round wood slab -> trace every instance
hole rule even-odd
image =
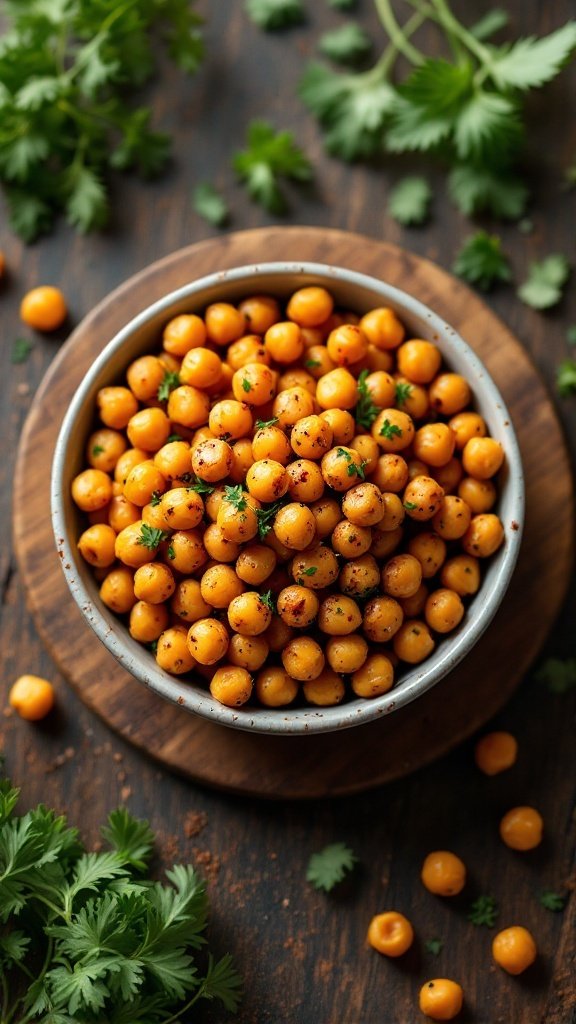
[[[52,363],[35,398],[21,437],[14,491],[14,526],[16,551],[36,625],[53,658],[85,704],[125,738],[169,768],[198,781],[237,792],[271,798],[313,798],[354,793],[404,775],[442,755],[490,719],[509,698],[542,645],[562,603],[571,572],[573,507],[571,472],[561,430],[543,384],[521,345],[475,294],[431,262],[389,245],[358,235],[317,228],[270,228],[232,234],[188,247],[148,267],[112,293],[77,328]],[[51,455],[64,411],[87,368],[116,331],[150,303],[195,278],[221,269],[270,260],[307,260],[341,265],[376,276],[413,294],[451,323],[480,355],[501,390],[513,417],[523,455],[527,490],[527,515],[524,540],[515,575],[497,617],[466,660],[438,685],[414,703],[373,724],[315,737],[267,737],[228,729],[195,717],[163,700],[128,675],[100,643],[82,617],[69,592],[57,557],[48,509]]]

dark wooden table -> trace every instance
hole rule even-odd
[[[234,208],[234,229],[271,223],[233,181],[228,156],[242,144],[248,119],[260,115],[294,131],[318,169],[315,187],[295,200],[289,222],[351,229],[400,244],[448,266],[471,227],[446,200],[440,171],[429,168],[436,192],[434,221],[424,230],[403,230],[386,215],[386,194],[405,169],[401,162],[379,169],[344,165],[325,156],[315,125],[296,98],[294,84],[306,59],[312,55],[317,32],[339,20],[324,3],[313,3],[309,28],[265,37],[246,20],[240,0],[205,1],[209,58],[195,81],[185,82],[168,68],[155,102],[156,121],[175,134],[175,162],[161,182],[152,185],[121,178],[114,182],[115,216],[107,232],[81,239],[62,225],[54,235],[27,249],[10,234],[1,215],[0,241],[10,272],[1,287],[0,507],[4,541],[0,548],[2,704],[12,681],[22,672],[35,672],[55,680],[59,711],[37,728],[6,715],[0,733],[7,769],[27,806],[40,800],[66,811],[90,843],[107,813],[120,802],[150,821],[158,834],[161,863],[195,859],[207,876],[212,901],[211,938],[218,951],[231,950],[245,979],[246,994],[239,1019],[246,1024],[407,1024],[418,1021],[417,992],[426,977],[449,976],[463,983],[467,1007],[461,1020],[478,1024],[567,1024],[574,1021],[574,897],[561,915],[542,908],[537,897],[542,889],[558,890],[574,876],[574,693],[556,697],[530,676],[493,726],[508,728],[518,737],[521,752],[515,770],[491,780],[481,775],[473,764],[473,742],[412,777],[359,797],[314,805],[260,802],[203,790],[164,772],[111,733],[82,706],[51,663],[34,629],[11,551],[9,527],[13,465],[19,434],[37,386],[64,336],[37,337],[27,364],[10,365],[12,343],[23,331],[17,315],[21,294],[39,282],[63,287],[74,324],[111,289],[151,261],[214,232],[191,210],[190,195],[195,181],[210,179],[227,190]],[[575,198],[561,189],[559,170],[576,157],[575,65],[530,103],[531,127],[527,158],[534,187],[533,232],[526,237],[514,225],[499,229],[520,281],[530,260],[561,251],[574,260]],[[510,288],[496,292],[488,301],[526,345],[553,392],[556,363],[567,356],[566,328],[576,321],[576,295],[572,286],[562,304],[544,317],[523,306]],[[491,932],[466,921],[470,901],[481,892],[499,899],[501,924],[522,922],[533,930],[541,952],[537,966],[517,980],[490,966]],[[401,963],[384,960],[364,946],[369,917],[385,908],[400,908],[416,923],[420,942]],[[447,904],[426,894],[418,879],[422,858],[433,848],[457,849],[468,865],[471,881],[464,897]],[[304,882],[309,854],[338,839],[351,844],[362,864],[341,890],[326,898]],[[498,819],[508,807],[526,803],[538,807],[544,816],[547,838],[534,854],[515,855],[498,840]],[[519,34],[550,31],[575,14],[573,0],[510,0],[513,28]],[[575,603],[573,594],[543,653],[573,657]],[[576,450],[576,399],[557,401],[573,454]],[[189,812],[205,814],[205,825],[197,835],[186,835],[185,820]],[[438,958],[425,951],[424,943],[437,936],[445,942]],[[376,31],[370,2],[362,0],[361,16]],[[476,0],[465,5],[471,21],[486,6]],[[198,1019],[221,1022],[225,1015],[211,1009]]]

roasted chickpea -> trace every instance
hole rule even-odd
[[[248,701],[251,695],[253,686],[251,677],[245,669],[231,664],[218,668],[214,674],[210,683],[210,691],[212,695],[218,702],[230,707],[240,707]]]
[[[297,459],[289,464],[286,468],[289,485],[289,494],[293,501],[309,504],[318,501],[325,492],[325,484],[321,470],[317,463],[307,459]]]
[[[243,593],[245,589],[244,584],[231,567],[227,565],[209,567],[204,573],[200,582],[202,598],[211,606],[217,608],[227,608],[233,599]]]
[[[152,407],[142,409],[131,417],[126,427],[127,435],[132,446],[151,452],[155,452],[165,444],[170,433],[170,420],[162,409]]]
[[[397,494],[389,492],[382,494],[382,498],[384,513],[381,519],[377,525],[379,531],[389,532],[397,529],[403,523],[406,513],[401,500]]]
[[[203,566],[207,560],[207,554],[203,544],[201,531],[195,529],[175,531],[170,538],[170,543],[166,551],[166,556],[171,568],[186,575],[190,575]]]
[[[377,466],[380,455],[380,449],[377,443],[371,435],[367,434],[355,435],[349,446],[359,454],[361,458],[365,474],[372,475]]]
[[[318,706],[332,706],[341,703],[345,695],[345,687],[341,678],[331,668],[325,668],[315,679],[307,681],[303,683],[303,693],[308,703]]]
[[[191,462],[193,471],[199,479],[211,483],[219,481],[229,475],[233,464],[233,452],[227,442],[219,438],[215,438],[202,441],[193,447]]]
[[[209,349],[202,347],[197,347],[189,350],[184,356],[179,372],[179,380],[182,385],[189,385],[199,389],[210,389],[222,383],[223,369],[223,364],[218,354]]]
[[[351,680],[352,689],[357,696],[369,699],[382,695],[392,688],[394,680],[394,668],[392,662],[385,654],[375,653],[368,656],[363,665],[353,673]]]
[[[352,488],[362,478],[363,468],[361,457],[355,450],[342,446],[333,448],[323,456],[321,463],[321,470],[325,483],[334,490],[341,492]],[[374,504],[373,497],[368,503],[371,509]]]
[[[492,944],[492,954],[496,963],[508,973],[514,975],[519,975],[534,963],[537,955],[537,949],[536,944],[530,932],[522,926],[512,926],[498,933],[494,938]]]
[[[321,418],[327,421],[333,433],[333,445],[341,444],[346,445],[354,438],[356,426],[353,416],[347,411],[342,409],[333,408],[320,413]]]
[[[10,688],[8,699],[9,704],[18,714],[23,719],[29,721],[38,721],[46,717],[55,705],[55,694],[53,686],[48,680],[34,675],[26,674],[19,677]]]
[[[491,556],[502,545],[504,538],[504,530],[499,517],[491,513],[487,513],[473,516],[469,527],[462,539],[462,547],[467,554],[482,558]]]
[[[449,979],[439,978],[427,982],[422,986],[419,996],[419,1007],[422,1012],[431,1019],[437,1021],[453,1020],[461,1011],[463,1003],[463,991],[459,984]]]
[[[342,505],[342,511],[347,519],[355,526],[368,527],[375,525],[383,519],[386,509],[384,496],[375,484],[368,482],[363,482],[355,485],[345,494]],[[356,467],[356,463],[349,462],[349,465]]]
[[[248,591],[232,599],[228,607],[228,620],[232,629],[236,632],[249,636],[255,636],[264,632],[270,624],[272,612],[270,607],[261,595],[253,591]]]
[[[173,422],[186,428],[193,429],[201,426],[207,422],[210,410],[210,403],[209,396],[202,391],[189,385],[181,385],[170,392],[167,408],[168,417]]]
[[[431,593],[426,601],[425,610],[425,618],[427,623],[435,632],[443,634],[451,632],[459,625],[464,615],[464,608],[460,596],[454,591],[445,588],[441,588]]]
[[[408,479],[410,483],[419,476],[430,476],[430,468],[423,461],[412,458],[407,462],[408,472]]]
[[[432,653],[435,643],[428,625],[419,619],[405,621],[395,635],[393,641],[394,652],[399,659],[410,664],[418,664]]]
[[[349,596],[363,600],[378,588],[380,580],[380,569],[374,557],[368,553],[359,557],[346,562],[342,567],[338,580],[340,590]]]
[[[456,373],[443,373],[433,380],[429,388],[430,405],[444,416],[452,416],[462,411],[470,403],[471,397],[470,388],[467,381],[460,375]]]
[[[381,530],[378,523],[372,530],[372,541],[371,552],[377,559],[383,559],[394,552],[398,548],[403,537],[403,529],[401,525],[391,530]]]
[[[269,653],[269,645],[262,636],[246,636],[235,632],[229,641],[227,656],[231,664],[244,668],[250,672],[257,671],[265,662]]]
[[[506,845],[515,850],[524,851],[533,849],[541,843],[543,831],[543,820],[538,811],[531,807],[521,806],[512,809],[504,815],[500,823],[500,835]]]
[[[355,364],[366,355],[369,341],[359,326],[348,324],[344,324],[331,331],[326,342],[328,354],[336,366],[349,366]]]
[[[38,331],[45,332],[51,332],[62,325],[68,314],[65,298],[61,290],[53,286],[39,286],[30,290],[24,295],[20,307],[20,318],[27,325]]]
[[[302,628],[310,625],[316,618],[319,607],[319,600],[312,590],[295,585],[284,588],[279,594],[277,601],[277,612],[286,625],[297,628]],[[277,649],[270,644],[272,649]]]
[[[138,509],[142,522],[151,527],[165,533],[166,529],[166,525],[158,494],[153,494],[149,503]]]
[[[352,524],[346,519],[342,519],[336,526],[333,531],[331,538],[331,545],[336,552],[346,558],[356,558],[366,553],[370,549],[372,542],[372,531],[367,527],[359,527]]]
[[[229,641],[229,634],[224,624],[213,618],[205,618],[195,621],[187,633],[187,648],[197,663],[204,665],[211,665],[221,660],[227,652]]]
[[[134,575],[134,593],[138,599],[153,604],[157,604],[167,601],[173,594],[176,586],[173,574],[169,568],[162,563],[154,562],[139,567]]]
[[[423,386],[410,381],[400,375],[395,375],[395,405],[400,408],[414,419],[423,419],[429,411],[430,403],[427,389]]]
[[[130,420],[138,411],[138,403],[136,398],[128,388],[114,386],[101,388],[97,393],[96,400],[100,418],[106,426],[115,430],[121,430],[125,428]]]
[[[489,479],[497,473],[503,464],[504,456],[502,445],[491,437],[472,437],[465,445],[462,454],[462,461],[465,472],[476,479],[485,480]]]
[[[225,346],[237,340],[244,334],[246,327],[246,320],[244,314],[229,303],[219,302],[208,306],[204,315],[204,320],[208,339],[219,346]]]
[[[253,422],[249,406],[233,399],[225,399],[213,405],[208,418],[209,426],[215,436],[227,440],[231,439],[235,440],[246,436],[251,433]]]
[[[290,503],[279,510],[274,520],[273,527],[274,533],[280,542],[289,548],[301,551],[309,545],[315,536],[315,519],[313,513],[302,503]]]
[[[322,589],[332,584],[338,578],[339,566],[335,554],[329,547],[320,543],[310,547],[300,554],[294,557],[290,565],[290,570],[295,582],[311,589]]]
[[[319,539],[323,539],[332,533],[332,532],[341,519],[341,511],[339,503],[334,499],[329,498],[327,499],[322,499],[314,501],[310,507],[315,518],[316,528],[316,535]]]
[[[446,896],[454,896],[461,892],[466,882],[466,868],[461,859],[451,852],[442,850],[431,853],[425,858],[421,871],[421,878],[424,885],[429,891],[437,895]]]
[[[286,671],[291,678],[301,681],[307,681],[317,678],[324,668],[325,660],[322,650],[318,643],[310,637],[297,637],[289,642],[282,652],[282,662]]]
[[[476,744],[474,753],[476,765],[485,775],[492,776],[507,770],[515,764],[517,758],[518,744],[514,736],[508,732],[502,731],[494,731],[483,736]]]
[[[270,707],[281,707],[286,706],[294,701],[299,692],[299,685],[283,668],[270,666],[262,669],[256,679],[256,694],[262,705]]]
[[[313,344],[307,347],[304,364],[310,375],[316,380],[335,369],[335,365],[329,355],[327,350],[323,344]]]
[[[398,368],[401,375],[416,384],[429,384],[437,375],[441,362],[441,355],[439,349],[433,343],[419,339],[413,339],[406,342],[399,347],[396,354]]]
[[[274,400],[272,409],[273,415],[277,420],[278,426],[282,429],[293,428],[300,419],[310,416],[314,413],[314,398],[307,390],[299,386],[294,386],[278,393]]]
[[[367,352],[364,360],[365,368],[373,372],[379,371],[390,372],[394,367],[394,359],[391,352],[377,347],[369,342]]]
[[[440,535],[443,539],[448,541],[460,539],[469,528],[471,519],[471,511],[469,507],[460,497],[453,495],[446,495],[439,510],[432,519],[433,530]]]
[[[204,346],[206,338],[206,328],[203,320],[195,314],[182,314],[170,320],[164,329],[163,338],[163,347],[165,351],[176,357],[184,357],[189,350]]]
[[[412,418],[406,413],[394,408],[387,408],[382,410],[373,423],[371,431],[373,437],[385,452],[394,452],[403,450],[412,444],[415,432]]]
[[[253,406],[261,406],[273,399],[276,393],[276,374],[267,366],[260,363],[248,363],[234,373],[232,380],[232,388],[235,399],[242,403],[246,402]]]
[[[289,364],[297,362],[304,352],[304,341],[301,330],[297,323],[290,321],[282,321],[274,324],[266,331],[264,338],[265,349],[275,362],[281,364]]]
[[[494,483],[490,480],[478,480],[471,477],[465,477],[461,481],[458,487],[458,494],[466,503],[470,508],[473,514],[479,514],[489,512],[495,504],[497,495]]]
[[[148,459],[135,465],[133,469],[129,472],[123,487],[124,497],[133,504],[141,508],[151,502],[152,497],[158,498],[166,489],[166,481],[152,459]]]
[[[100,429],[91,434],[87,444],[86,457],[91,467],[107,473],[113,472],[119,459],[126,450],[127,444],[123,435],[118,431],[107,429]]]
[[[149,459],[150,453],[138,448],[128,448],[119,458],[114,469],[114,482],[124,485],[130,472],[136,465]],[[189,469],[189,456],[187,462],[187,469]]]
[[[115,559],[115,548],[116,534],[110,525],[101,523],[92,525],[81,534],[77,546],[82,556],[88,563],[96,568],[105,568],[111,565]]]
[[[408,598],[417,592],[422,580],[422,567],[417,558],[409,554],[403,554],[392,557],[384,566],[382,570],[382,588],[386,594],[395,598]]]
[[[203,539],[204,546],[210,559],[220,562],[228,563],[236,561],[239,556],[241,549],[239,544],[226,538],[216,523],[211,523],[205,528]]]
[[[333,636],[344,636],[354,632],[359,628],[362,622],[362,615],[357,603],[352,598],[345,595],[336,593],[328,596],[321,603],[318,614],[318,626],[323,632]]]
[[[442,488],[433,478],[423,475],[418,475],[409,483],[404,492],[403,503],[408,516],[417,521],[426,521],[433,518],[441,508],[444,498],[444,492]]]
[[[231,480],[235,483],[244,483],[247,475],[248,471],[255,461],[252,449],[252,444],[249,438],[241,438],[232,445],[232,464],[229,475]]]
[[[378,596],[369,601],[364,610],[363,623],[363,631],[370,641],[377,643],[385,643],[392,639],[400,629],[404,620],[404,614],[401,606],[398,601],[391,597],[385,596]]]
[[[169,622],[168,612],[164,604],[154,604],[139,599],[130,610],[129,623],[129,632],[134,639],[142,643],[150,643],[158,639],[162,632],[168,628]]]
[[[329,424],[318,415],[310,415],[302,418],[295,424],[291,432],[290,441],[291,447],[298,457],[311,460],[319,459],[331,448],[333,433]]]
[[[406,618],[416,618],[422,614],[428,597],[428,590],[424,583],[421,584],[417,591],[409,597],[400,600],[401,607]]]
[[[171,602],[171,609],[175,615],[189,623],[193,623],[210,615],[212,611],[212,606],[206,602],[202,596],[200,581],[188,578],[178,581]]]
[[[455,435],[456,439],[456,449],[461,452],[469,440],[475,437],[484,437],[487,432],[486,423],[480,415],[474,412],[467,411],[459,412],[450,419],[448,425]]]
[[[186,632],[185,628],[177,626],[166,629],[160,636],[157,641],[155,658],[159,667],[172,674],[179,675],[190,671],[196,666],[196,662],[188,649]]]
[[[431,474],[437,481],[443,489],[446,494],[455,495],[458,487],[463,475],[463,470],[462,465],[459,459],[453,456],[444,466],[434,468]]]
[[[240,544],[251,540],[258,534],[258,518],[256,512],[260,505],[251,495],[243,494],[239,502],[230,502],[227,498],[222,502],[219,509],[216,522],[223,536],[227,539]]]
[[[405,333],[404,328],[394,312],[385,306],[371,310],[360,319],[360,326],[370,343],[378,349],[388,350],[395,349],[400,345],[404,338]]]
[[[290,443],[283,430],[275,425],[271,424],[258,429],[252,441],[252,452],[254,460],[271,459],[285,466],[288,462],[292,454]]]
[[[289,486],[289,476],[283,465],[271,459],[265,459],[254,462],[248,470],[246,477],[246,485],[250,494],[259,501],[273,503],[286,494]]]
[[[74,478],[71,487],[71,491],[74,502],[83,512],[93,512],[108,505],[113,495],[112,481],[108,475],[99,469],[89,469],[83,471]]]
[[[408,544],[408,552],[420,561],[423,579],[428,579],[436,575],[446,559],[447,546],[443,539],[431,532],[421,532],[412,537]]]
[[[271,622],[268,628],[262,636],[269,645],[269,649],[275,653],[281,652],[294,635],[294,629],[290,626],[277,614],[273,614]]]
[[[134,592],[134,575],[129,568],[122,566],[111,570],[102,581],[99,593],[104,604],[117,614],[124,614],[130,611],[137,599]]]
[[[448,560],[442,567],[440,578],[442,585],[454,591],[462,597],[474,595],[480,587],[480,574],[479,563],[477,559],[468,555],[460,555]]]
[[[241,580],[253,586],[258,586],[268,578],[276,566],[277,560],[275,552],[265,545],[254,543],[245,546],[240,551],[237,558],[235,567],[236,573]]]
[[[408,482],[408,467],[406,461],[402,456],[391,453],[388,453],[380,456],[372,476],[372,482],[378,486],[382,492],[389,492],[398,493],[404,490]]]
[[[368,928],[367,941],[375,950],[384,955],[395,958],[403,955],[411,947],[414,937],[413,927],[405,916],[395,911],[387,911],[373,917]]]
[[[326,645],[326,657],[331,668],[338,673],[345,674],[353,673],[362,667],[368,655],[368,645],[365,639],[358,634],[351,634],[344,636],[331,636]]]
[[[166,370],[158,358],[152,355],[144,355],[131,363],[126,372],[128,386],[137,399],[142,403],[157,398],[158,390],[164,379]]]
[[[455,445],[455,436],[448,425],[442,423],[428,423],[421,427],[415,434],[413,444],[414,455],[429,466],[440,467],[446,464],[453,456]]]
[[[316,398],[321,409],[326,410],[335,409],[345,411],[355,407],[358,400],[357,382],[353,375],[346,369],[341,366],[323,375],[317,382]]]
[[[331,295],[325,288],[318,286],[308,286],[299,289],[292,295],[287,305],[286,313],[288,317],[302,327],[315,327],[324,323],[332,313],[334,306],[334,301]]]

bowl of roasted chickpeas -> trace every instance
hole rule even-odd
[[[142,311],[108,343],[83,380],[64,417],[52,465],[52,512],[55,535],[68,585],[90,627],[130,674],[184,710],[231,727],[264,733],[305,734],[360,725],[409,704],[432,687],[472,650],[504,598],[520,548],[524,497],[521,459],[511,419],[497,388],[469,343],[419,300],[379,280],[344,268],[314,264],[265,263],[233,269],[193,281]]]

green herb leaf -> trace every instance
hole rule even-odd
[[[357,383],[358,395],[358,401],[354,413],[356,422],[358,426],[366,430],[370,429],[380,410],[373,400],[372,395],[366,383],[367,378],[370,370],[366,369],[360,372]]]
[[[69,223],[83,233],[102,227],[106,224],[109,214],[109,206],[105,188],[94,171],[84,166],[72,166],[64,178],[64,186],[66,193],[66,213]]]
[[[398,407],[404,405],[411,395],[413,390],[413,385],[406,382],[401,381],[395,384],[395,402]]]
[[[384,422],[380,428],[379,435],[391,440],[396,436],[401,437],[403,433],[402,429],[395,424],[391,423],[388,418],[385,418]]]
[[[286,200],[281,189],[281,183],[283,179],[301,183],[309,181],[312,176],[311,164],[302,150],[297,145],[292,134],[286,131],[276,132],[268,122],[261,120],[254,120],[248,125],[247,149],[236,153],[233,159],[233,166],[241,181],[245,183],[251,197],[271,214],[283,214],[287,207]]]
[[[250,18],[258,27],[267,31],[273,31],[282,30],[302,23],[306,19],[302,0],[246,0],[246,9]]]
[[[187,486],[187,490],[193,491],[200,495],[205,494],[209,495],[213,493],[216,487],[207,483],[196,476],[195,478],[195,482]]]
[[[156,507],[160,504],[162,496],[159,491],[153,491],[150,499],[150,503],[152,507]]]
[[[318,570],[316,566],[311,566],[300,571],[300,575],[310,577],[316,574]]]
[[[483,895],[473,902],[468,916],[468,920],[475,925],[482,926],[493,927],[499,912],[499,908],[497,902],[492,896],[487,895]]]
[[[454,273],[483,290],[489,290],[497,281],[506,282],[511,281],[511,272],[507,257],[502,251],[500,238],[482,231],[480,231],[467,239],[458,254],[452,268]]]
[[[177,433],[172,433],[174,434],[170,434],[168,438],[166,443],[169,443],[177,441],[181,441],[183,440],[182,436]]]
[[[435,956],[438,956],[442,949],[444,944],[442,940],[438,938],[434,938],[429,940],[425,943],[425,948],[427,952]]]
[[[412,511],[418,508],[418,504],[408,501],[403,503],[403,507],[408,511]]]
[[[145,523],[142,523],[140,530],[140,535],[138,539],[139,544],[151,550],[156,549],[160,543],[168,538],[168,533],[158,528],[152,527]]]
[[[537,310],[547,309],[557,304],[562,299],[562,289],[568,279],[570,272],[570,266],[565,256],[558,254],[553,254],[539,262],[535,262],[530,265],[528,279],[518,288],[518,295],[526,304]]]
[[[255,423],[256,430],[258,430],[273,426],[278,422],[278,417],[274,417],[269,420],[265,421],[258,418]]]
[[[166,371],[162,381],[157,390],[157,397],[159,401],[168,401],[171,391],[178,387],[180,383],[179,373],[171,371]]]
[[[468,217],[479,213],[488,212],[499,218],[510,220],[516,220],[522,217],[528,197],[528,190],[521,180],[497,168],[477,167],[470,164],[455,166],[448,179],[448,186],[451,197],[461,211]]]
[[[341,842],[327,845],[321,852],[311,855],[306,874],[306,879],[317,889],[321,889],[327,892],[332,890],[353,868],[358,859],[350,848]]]
[[[321,367],[321,362],[317,360],[311,359],[307,359],[304,364],[306,368],[311,369],[315,369]]]
[[[243,488],[241,484],[233,485],[228,485],[224,487],[224,500],[231,505],[232,505],[239,511],[243,511],[247,506],[247,500],[244,494]]]
[[[557,390],[562,397],[567,397],[576,393],[576,360],[564,360],[559,366],[557,370]]]
[[[492,54],[489,67],[491,77],[500,88],[524,90],[540,86],[554,78],[576,47],[576,22],[570,22],[549,35],[539,39],[532,38],[520,39],[516,43],[504,47]]]
[[[374,156],[384,152],[384,127],[397,100],[397,95],[392,85],[385,81],[375,79],[371,72],[359,74],[339,74],[318,63],[311,63],[307,68],[299,84],[298,90],[301,98],[310,111],[316,116],[324,130],[324,140],[328,152],[347,161]]]
[[[25,363],[27,360],[34,346],[32,341],[26,338],[18,337],[13,343],[10,360],[13,365]]]
[[[176,553],[173,545],[171,544],[170,543],[167,550],[167,554],[170,560],[174,560],[176,557]]]
[[[548,658],[540,667],[536,673],[536,679],[540,682],[546,685],[551,692],[559,695],[564,694],[576,687],[576,658],[558,659],[560,658]]]
[[[422,224],[428,219],[429,207],[432,196],[432,191],[426,180],[422,177],[410,176],[401,180],[390,193],[388,208],[391,215],[399,223],[406,226]]]
[[[208,182],[203,182],[198,185],[194,191],[193,196],[193,206],[195,211],[209,223],[216,227],[221,227],[225,225],[229,219],[230,213],[228,205],[212,184]]]
[[[318,44],[319,51],[325,56],[337,63],[353,65],[363,60],[369,53],[371,49],[371,38],[356,22],[351,22],[323,34],[320,38]]]
[[[244,392],[248,393],[252,390],[252,386],[247,378],[243,378],[242,381],[242,388]]]
[[[260,540],[264,539],[272,528],[276,516],[279,510],[283,507],[280,502],[264,508],[256,509],[256,515],[258,523],[258,533]]]
[[[542,891],[539,897],[539,901],[543,907],[551,911],[556,912],[562,911],[564,909],[566,902],[566,896],[552,891]]]
[[[489,39],[509,23],[509,15],[503,8],[494,8],[486,13],[480,20],[470,27],[469,31],[477,40],[482,41]]]
[[[260,596],[261,601],[272,611],[275,612],[276,608],[274,597],[272,592],[273,591],[269,590]]]

